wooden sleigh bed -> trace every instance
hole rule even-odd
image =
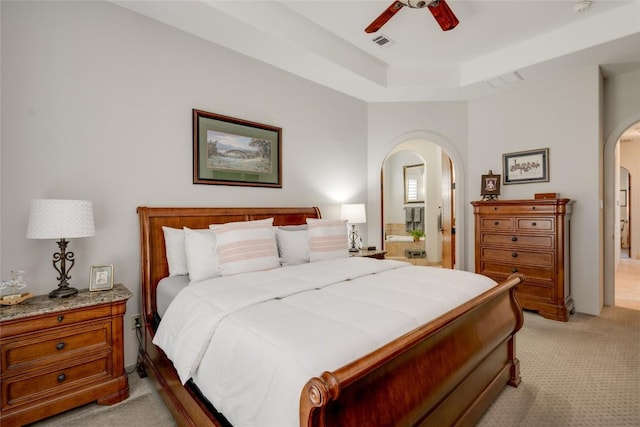
[[[499,285],[434,320],[406,334],[373,352],[341,368],[310,379],[300,394],[300,426],[357,426],[472,425],[479,419],[507,384],[516,387],[520,384],[519,363],[515,353],[515,333],[522,327],[523,315],[515,297],[515,289],[523,277],[516,274]],[[183,386],[172,364],[152,340],[159,321],[156,306],[156,286],[168,273],[162,227],[207,228],[210,224],[273,218],[275,226],[304,224],[307,218],[320,218],[318,208],[173,208],[139,207],[141,251],[142,298],[144,325],[144,336],[138,372],[149,374],[178,424],[182,426],[229,425],[201,395],[196,386],[190,382]]]

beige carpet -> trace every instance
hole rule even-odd
[[[533,313],[525,312],[525,325],[517,337],[517,353],[521,363],[522,384],[517,388],[506,387],[478,424],[483,427],[516,426],[609,426],[613,427],[640,426],[640,311],[622,308],[607,307],[599,317],[576,314],[566,323],[547,320]],[[139,379],[135,373],[130,375],[131,397],[122,403],[109,407],[91,404],[35,424],[39,426],[144,427],[174,427],[175,423],[147,379]]]
[[[517,337],[516,351],[521,363],[522,384],[517,388],[507,387],[488,411],[478,425],[483,427],[508,426],[640,426],[640,311],[623,308],[606,307],[598,317],[579,314],[573,315],[568,323],[547,320],[533,313],[525,313],[525,325]]]
[[[30,426],[45,427],[162,427],[173,427],[177,425],[147,377],[141,380],[135,372],[129,375],[130,394],[129,398],[117,404],[110,406],[106,406],[95,404],[89,404],[33,424]]]

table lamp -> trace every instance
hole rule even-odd
[[[93,236],[95,232],[92,201],[78,200],[36,199],[32,200],[26,237],[30,239],[58,239],[59,252],[53,254],[53,267],[60,274],[57,278],[59,282],[58,287],[49,293],[49,297],[54,298],[68,297],[77,293],[77,289],[70,287],[68,281],[72,277],[68,274],[75,262],[73,252],[67,252],[66,248],[68,244],[67,238],[77,238]],[[67,262],[71,263],[68,267]]]
[[[351,225],[351,229],[349,232],[349,241],[350,245],[349,250],[351,252],[357,252],[359,249],[357,243],[359,239],[358,232],[355,224],[361,224],[366,223],[366,218],[365,205],[361,203],[357,204],[343,204],[341,210],[341,220],[347,220],[347,223]]]

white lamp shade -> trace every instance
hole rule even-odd
[[[359,204],[343,204],[341,211],[341,219],[344,220],[351,224],[359,224],[366,223],[366,218],[365,205],[361,203]]]
[[[93,211],[91,201],[77,200],[37,199],[31,201],[31,207],[26,237],[30,239],[55,239],[89,237],[95,234]]]

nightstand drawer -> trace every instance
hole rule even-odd
[[[103,380],[111,375],[110,353],[98,359],[88,361],[74,365],[68,364],[46,372],[36,372],[32,375],[20,376],[4,380],[2,386],[2,392],[3,398],[2,407],[3,411],[9,407],[26,403],[32,400],[39,400],[49,395],[60,393],[78,386],[85,386],[90,382]]]
[[[27,339],[16,339],[2,344],[2,368],[4,373],[17,368],[28,368],[28,364],[36,364],[40,367],[42,363],[51,363],[65,357],[70,357],[75,353],[84,353],[91,351],[110,348],[111,342],[111,322],[99,322],[80,328],[66,328],[62,330],[57,330],[53,333],[41,334],[36,334]]]
[[[89,309],[82,308],[59,313],[43,315],[32,318],[27,322],[21,321],[12,321],[10,320],[3,324],[0,333],[0,337],[25,333],[42,331],[42,330],[55,327],[71,325],[77,323],[104,317],[108,317],[112,315],[112,307],[108,305],[94,306]]]

